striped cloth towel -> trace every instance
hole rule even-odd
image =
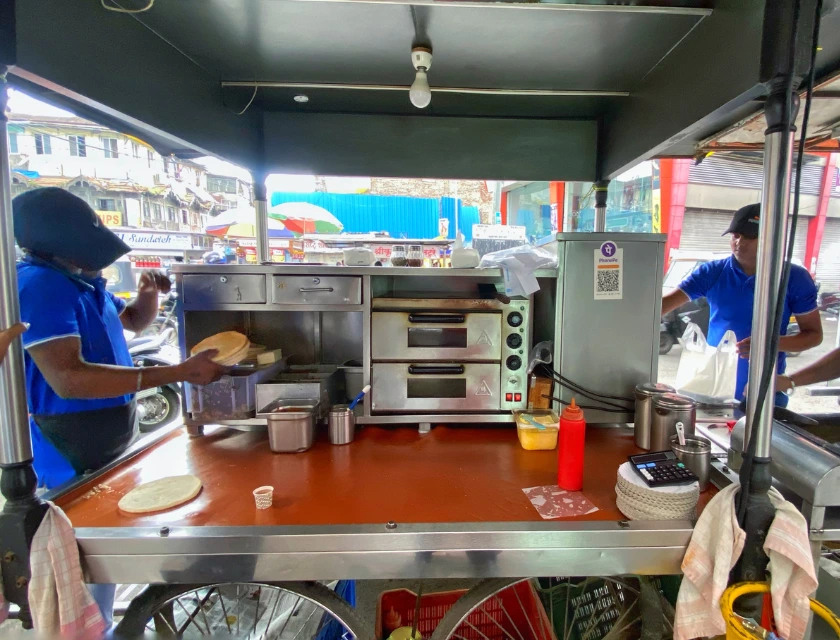
[[[48,501],[49,508],[33,539],[30,554],[31,576],[28,591],[34,629],[42,637],[57,637],[84,640],[101,638],[105,631],[105,623],[98,607],[84,582],[77,543],[71,522],[60,508]]]
[[[735,506],[739,485],[733,484],[719,492],[707,505],[696,525],[682,564],[683,578],[677,601],[674,635],[675,640],[683,640],[725,634],[725,623],[720,608],[720,598],[727,587],[730,573],[743,551],[746,534],[738,525]],[[768,570],[771,576],[771,596],[775,621],[779,634],[788,640],[802,640],[810,617],[809,598],[817,589],[817,581],[805,519],[792,504],[786,501],[777,490],[771,489],[769,497],[777,512],[765,540],[764,549],[770,560]]]

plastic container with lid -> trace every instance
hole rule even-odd
[[[547,410],[543,411],[536,410],[528,412],[514,412],[518,438],[523,449],[531,451],[538,450],[553,450],[557,446],[559,423],[559,418],[556,413]]]
[[[407,266],[412,267],[422,267],[424,263],[424,258],[423,247],[420,245],[409,245],[407,255]]]
[[[582,489],[585,439],[585,421],[583,411],[577,406],[574,398],[572,398],[570,405],[565,407],[560,418],[558,453],[558,486],[568,491],[578,491]]]
[[[407,266],[407,258],[405,245],[393,245],[391,252],[390,260],[391,266],[398,267],[403,267]]]

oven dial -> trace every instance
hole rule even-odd
[[[513,312],[508,315],[507,322],[512,327],[518,327],[522,325],[523,321],[523,317],[521,313],[517,312]]]
[[[507,358],[506,362],[506,366],[511,370],[515,371],[522,367],[522,361],[520,357],[515,355],[512,355]]]
[[[523,340],[521,335],[517,334],[511,334],[507,337],[506,342],[507,346],[512,349],[518,349],[522,344]]]

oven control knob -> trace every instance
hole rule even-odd
[[[522,359],[518,356],[512,355],[507,358],[506,363],[507,368],[511,370],[515,371],[521,368],[522,364]]]
[[[518,349],[522,345],[523,339],[521,335],[517,334],[511,334],[507,337],[506,342],[507,346],[512,349]]]
[[[522,325],[523,321],[523,317],[521,313],[517,312],[513,312],[508,315],[507,322],[512,327],[518,327]]]

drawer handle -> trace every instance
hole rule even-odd
[[[303,287],[299,289],[299,293],[310,293],[329,292],[333,292],[335,288],[329,287],[323,287],[305,288]]]
[[[411,313],[408,317],[410,323],[444,324],[461,324],[465,322],[466,318],[464,314],[458,314],[454,313],[450,314],[433,314]]]
[[[465,370],[464,365],[453,365],[438,364],[434,365],[409,365],[408,369],[408,373],[414,375],[459,375],[464,374]]]

